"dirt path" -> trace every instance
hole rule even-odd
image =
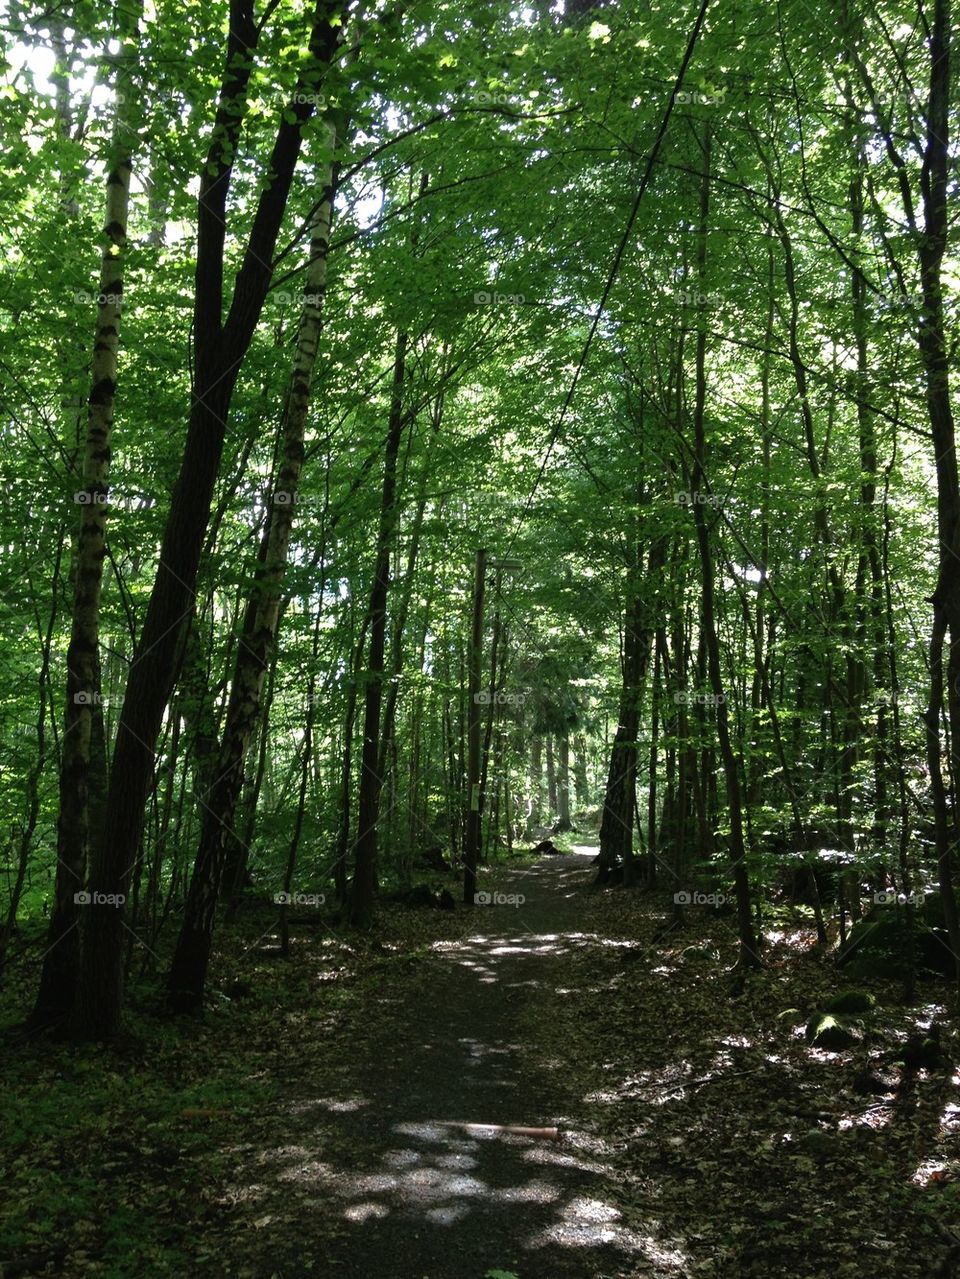
[[[588,856],[545,859],[529,871],[488,871],[500,892],[525,899],[454,914],[385,909],[377,932],[363,938],[304,923],[288,963],[253,949],[264,920],[231,938],[220,972],[250,977],[246,996],[214,1001],[207,1017],[172,1027],[142,1018],[145,1034],[111,1050],[25,1042],[2,1078],[9,1105],[0,1214],[0,1275],[114,1279],[327,1279],[923,1279],[948,1274],[960,1183],[960,1045],[948,1031],[944,1064],[930,1071],[898,1069],[907,1037],[948,1014],[931,983],[922,1008],[905,1008],[897,983],[873,983],[878,1005],[866,1020],[867,1045],[838,1055],[809,1046],[804,1029],[810,1014],[839,992],[837,972],[812,947],[813,933],[768,932],[767,964],[736,1000],[728,992],[737,944],[726,919],[692,911],[683,931],[660,935],[669,897],[621,892],[584,895],[593,873]],[[490,1126],[561,1127],[561,1140],[505,1134]],[[884,1095],[858,1085],[866,1066],[884,1073]]]
[[[554,989],[559,956],[577,944],[584,891],[593,874],[583,854],[549,858],[499,884],[502,893],[524,896],[521,904],[494,904],[476,911],[476,927],[464,941],[444,943],[438,955],[384,983],[365,1042],[357,1044],[356,1071],[346,1070],[333,1089],[329,1077],[301,1090],[291,1109],[298,1141],[262,1155],[256,1178],[262,1191],[278,1183],[304,1202],[301,1240],[272,1239],[268,1212],[258,1239],[283,1279],[309,1274],[406,1279],[484,1279],[490,1270],[512,1273],[523,1279],[656,1274],[638,1267],[638,1241],[618,1223],[602,1155],[577,1126],[580,1103],[575,1079],[561,1097],[529,1032],[564,995]],[[481,1125],[563,1126],[559,1141],[498,1133]]]

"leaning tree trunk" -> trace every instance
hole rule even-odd
[[[200,840],[178,941],[168,980],[168,1001],[173,1011],[189,1012],[201,1009],[216,908],[227,849],[242,788],[246,752],[259,718],[264,680],[275,643],[294,511],[304,453],[304,439],[320,333],[333,200],[333,164],[328,165],[322,183],[323,195],[315,213],[303,304],[291,378],[282,425],[283,453],[272,501],[265,559],[253,585],[255,620],[243,644],[239,644],[214,782],[203,805]]]
[[[83,468],[83,488],[73,496],[80,507],[79,532],[71,575],[74,585],[74,601],[67,661],[67,684],[59,785],[59,811],[57,831],[57,866],[53,906],[38,994],[27,1024],[36,1029],[65,1021],[72,1007],[79,956],[79,905],[90,905],[83,895],[90,835],[90,794],[92,769],[104,770],[99,650],[100,610],[106,541],[106,509],[118,363],[120,322],[134,132],[127,122],[133,97],[132,65],[137,56],[137,27],[125,36],[117,77],[115,126],[107,179],[104,247],[102,252]]]
[[[93,848],[90,889],[110,899],[126,894],[137,855],[145,803],[155,767],[154,746],[182,657],[182,622],[190,610],[235,385],[271,283],[273,258],[306,123],[317,99],[324,67],[331,61],[341,29],[339,11],[331,0],[319,0],[310,41],[310,60],[281,119],[267,169],[273,178],[260,194],[226,322],[222,320],[228,194],[258,34],[249,0],[232,0],[224,77],[199,194],[194,323],[194,388],[184,451],[161,544],[157,574],[131,668],[119,723],[102,830]],[[72,1029],[78,1039],[103,1039],[115,1035],[120,1025],[124,923],[121,910],[94,903],[87,909]]]

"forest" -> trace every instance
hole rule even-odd
[[[960,66],[951,0],[486,0],[3,0],[0,4],[0,479],[7,497],[0,513],[0,1279],[35,1275],[265,1279],[960,1279],[960,487],[955,434],[960,308]]]

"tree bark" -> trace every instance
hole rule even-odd
[[[921,179],[924,213],[923,233],[917,238],[923,297],[923,319],[917,336],[924,368],[926,401],[932,436],[937,477],[939,573],[932,601],[934,617],[930,643],[931,692],[926,715],[928,765],[931,777],[939,886],[946,926],[960,987],[960,928],[954,886],[954,853],[958,838],[955,803],[951,807],[943,777],[940,742],[940,719],[943,700],[943,643],[948,630],[950,638],[947,697],[950,749],[949,773],[955,780],[960,774],[960,486],[956,455],[955,428],[951,404],[942,284],[942,265],[947,246],[950,98],[950,0],[935,0],[930,46],[931,70],[926,148]]]
[[[716,704],[717,734],[723,766],[730,820],[730,852],[735,891],[740,945],[738,966],[743,969],[760,966],[760,958],[754,930],[749,885],[746,872],[742,801],[738,761],[733,751],[720,660],[720,651],[715,615],[715,572],[705,507],[699,500],[705,469],[706,344],[707,330],[702,302],[699,307],[696,358],[696,380],[694,414],[694,465],[691,480],[691,498],[700,555],[702,582],[701,620],[703,636],[706,644],[708,673]],[[699,296],[706,297],[706,262],[710,188],[711,136],[708,124],[705,129],[703,177],[701,187],[698,258]]]
[[[168,1002],[173,1012],[195,1012],[201,1010],[215,914],[225,859],[243,783],[244,761],[260,715],[264,681],[276,640],[292,524],[303,459],[305,432],[320,334],[333,201],[333,160],[327,164],[322,180],[322,194],[314,216],[299,331],[282,426],[282,459],[271,501],[265,560],[253,586],[254,622],[243,643],[238,646],[226,718],[213,784],[204,800],[200,839],[180,932],[168,980]],[[337,138],[329,125],[327,143],[334,152]]]
[[[161,544],[157,573],[131,669],[118,727],[103,826],[93,850],[90,890],[114,901],[127,893],[139,842],[146,798],[154,769],[154,746],[182,657],[183,619],[189,614],[235,384],[258,321],[271,279],[274,253],[306,122],[312,113],[323,68],[333,56],[340,30],[339,11],[331,0],[319,0],[310,40],[310,61],[280,122],[267,169],[273,178],[260,195],[226,321],[222,319],[227,200],[258,33],[250,0],[232,0],[224,77],[199,195],[194,324],[194,386],[184,452]],[[119,1029],[122,995],[123,918],[121,910],[94,902],[86,911],[77,994],[72,1017],[72,1033],[79,1039],[108,1039]]]
[[[354,844],[354,872],[349,895],[349,920],[354,927],[367,928],[371,924],[377,885],[377,831],[382,783],[380,767],[380,717],[383,689],[387,601],[390,583],[390,559],[397,525],[396,478],[397,462],[404,424],[403,397],[408,336],[401,331],[396,338],[391,406],[385,454],[381,509],[376,561],[368,611],[370,642],[366,674],[361,768],[357,807],[357,832]]]
[[[133,30],[125,32],[116,82],[115,124],[107,178],[103,252],[101,262],[81,488],[73,497],[80,507],[79,533],[71,572],[74,594],[70,639],[67,652],[67,682],[60,770],[55,894],[38,994],[27,1024],[33,1030],[64,1022],[72,1008],[80,949],[80,907],[89,908],[85,885],[91,829],[90,794],[93,769],[104,772],[100,658],[100,608],[106,547],[107,500],[118,364],[120,324],[134,134],[127,122],[133,95],[132,65],[137,57],[138,28],[135,20]],[[102,790],[102,778],[92,784]]]

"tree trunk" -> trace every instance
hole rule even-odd
[[[321,325],[333,195],[333,166],[330,162],[322,179],[322,196],[315,213],[299,331],[282,426],[283,452],[268,521],[266,554],[253,586],[254,621],[243,643],[238,645],[225,725],[213,784],[203,804],[200,839],[180,932],[168,980],[168,1003],[174,1012],[193,1012],[201,1010],[215,914],[228,842],[243,784],[244,760],[260,715],[263,686],[276,640],[293,517],[304,452],[304,439]],[[337,146],[334,130],[328,126],[330,152]]]
[[[599,838],[600,846],[597,884],[606,883],[618,862],[624,866],[624,883],[633,879],[633,834],[637,757],[642,688],[650,652],[651,629],[642,597],[641,577],[642,557],[638,546],[633,547],[626,578],[621,692],[617,728],[612,745]],[[659,537],[650,549],[646,577],[655,580],[663,564],[666,546],[665,539]]]
[[[587,749],[586,738],[582,732],[575,735],[574,744],[573,772],[575,797],[578,808],[583,809],[588,807],[590,799],[587,765]]]
[[[706,339],[705,303],[699,305],[696,362],[696,383],[694,413],[694,465],[691,480],[691,498],[700,555],[702,582],[701,618],[710,682],[716,704],[717,733],[726,784],[730,823],[730,856],[735,888],[740,948],[738,966],[742,968],[758,967],[760,960],[754,928],[746,869],[742,803],[738,763],[732,745],[721,667],[714,601],[715,573],[705,506],[699,500],[705,469]],[[699,296],[706,297],[706,249],[709,208],[711,149],[710,124],[705,127],[703,179],[701,189],[698,259]]]
[[[184,452],[161,544],[157,574],[131,668],[118,727],[103,826],[94,848],[89,889],[108,900],[87,907],[72,1031],[77,1038],[102,1039],[115,1035],[120,1023],[124,927],[122,912],[109,903],[126,894],[138,848],[146,798],[154,769],[154,745],[182,658],[183,620],[190,611],[233,392],[270,286],[274,253],[307,118],[312,114],[323,67],[331,59],[341,27],[333,0],[320,0],[310,41],[310,60],[279,125],[268,169],[274,179],[261,191],[226,322],[222,321],[227,199],[258,34],[249,0],[232,0],[224,79],[200,186],[194,324],[194,387]]]
[[[565,731],[558,739],[558,765],[557,776],[558,818],[555,828],[558,832],[570,831],[572,825],[570,815],[569,795],[570,791],[570,758],[569,739]]]
[[[106,242],[102,253],[81,488],[73,497],[80,507],[79,533],[71,572],[74,594],[70,641],[67,652],[67,681],[59,785],[55,895],[38,994],[27,1024],[35,1029],[63,1022],[71,1012],[80,953],[79,908],[91,909],[85,883],[91,833],[90,784],[102,791],[104,770],[100,665],[100,609],[106,541],[106,510],[118,364],[120,323],[134,133],[127,122],[133,97],[132,63],[136,60],[139,34],[135,17],[132,31],[125,30],[116,83],[116,117],[107,178],[104,236]],[[92,782],[95,769],[102,776]]]
[[[365,617],[354,651],[346,693],[347,697],[343,719],[342,764],[340,775],[340,808],[333,868],[337,901],[344,904],[348,897],[348,885],[347,866],[350,848],[353,775],[353,756],[357,698],[370,617]]]
[[[476,897],[476,880],[481,838],[480,783],[481,761],[481,697],[483,622],[486,579],[486,550],[479,547],[476,553],[468,663],[467,706],[466,783],[465,790],[467,807],[464,846],[464,869],[463,900],[465,905],[474,906]]]
[[[543,753],[543,741],[541,737],[535,736],[530,741],[529,777],[530,797],[526,830],[527,835],[532,835],[534,829],[542,825]]]
[[[354,844],[354,872],[349,895],[349,918],[353,927],[366,928],[371,924],[377,883],[377,829],[382,781],[380,769],[380,716],[383,686],[386,626],[386,608],[390,582],[390,560],[397,523],[396,482],[397,461],[404,424],[403,395],[408,335],[398,332],[395,353],[391,406],[385,458],[378,546],[368,611],[370,640],[366,677],[361,765],[357,810],[357,832]]]
[[[549,814],[551,825],[555,819],[558,807],[554,745],[553,735],[549,733],[545,736],[546,771]]]
[[[955,428],[951,404],[942,286],[942,266],[947,244],[950,98],[950,0],[935,0],[933,29],[930,43],[931,75],[927,122],[927,141],[921,180],[924,209],[924,229],[917,242],[923,294],[923,323],[919,326],[918,341],[924,368],[926,399],[936,467],[938,500],[938,577],[932,601],[934,617],[930,643],[931,690],[926,717],[928,766],[931,780],[939,885],[945,921],[960,983],[960,928],[953,879],[953,852],[958,837],[955,804],[951,807],[943,777],[940,742],[940,720],[943,701],[943,643],[949,629],[947,713],[950,745],[949,775],[960,778],[960,487],[956,456]]]

